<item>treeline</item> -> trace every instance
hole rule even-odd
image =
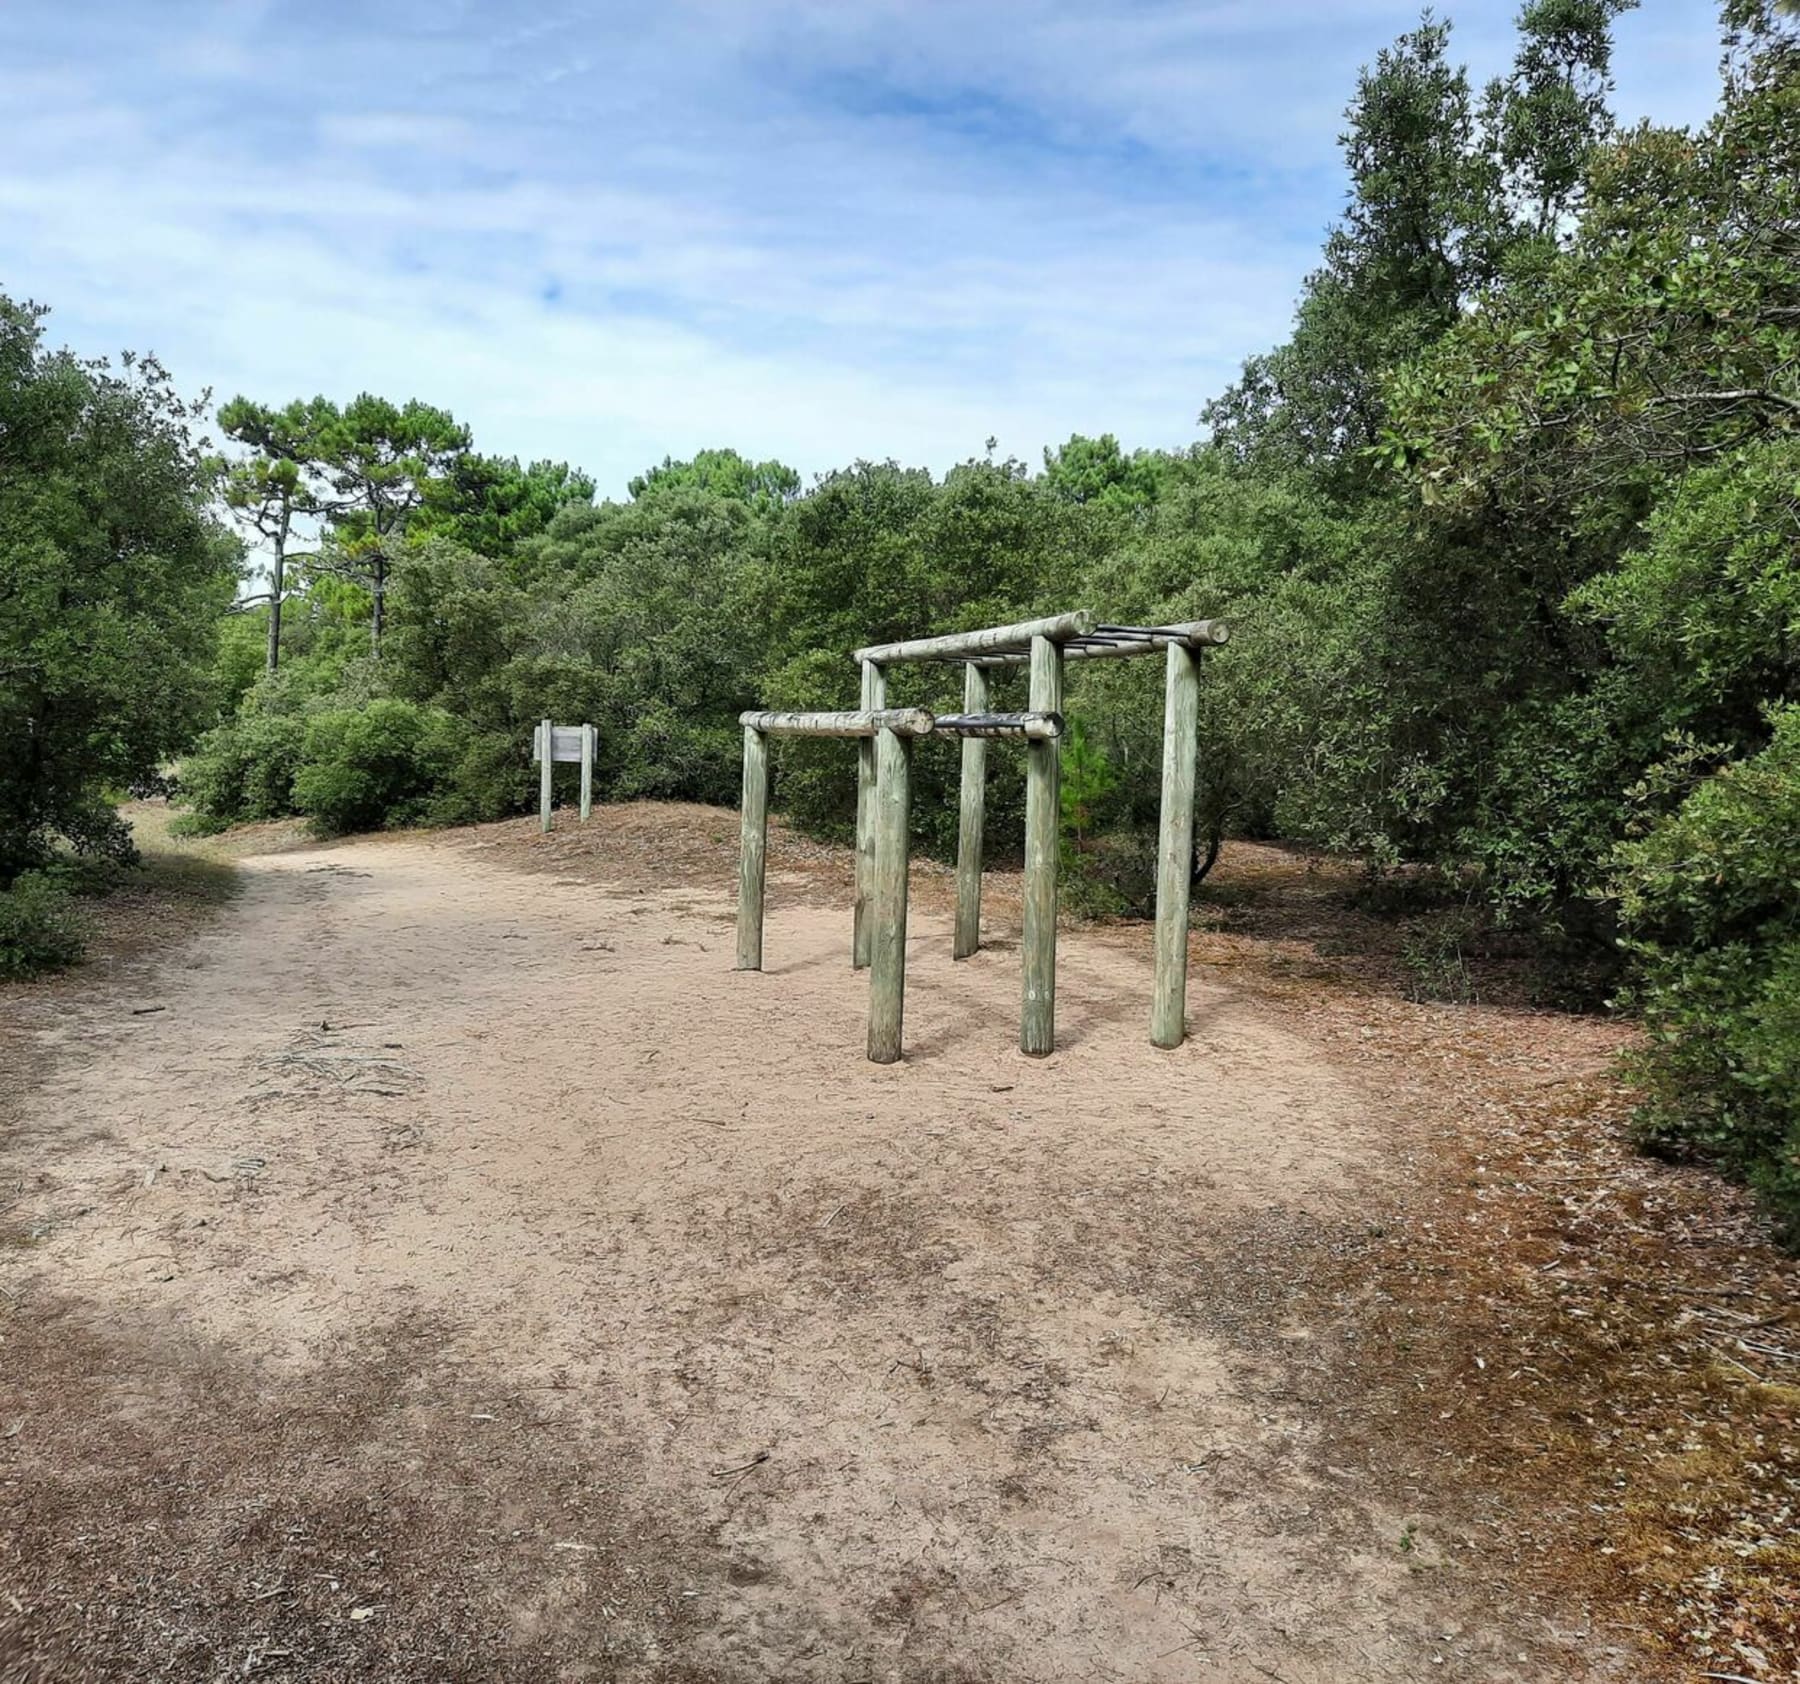
[[[790,469],[721,450],[649,470],[615,503],[570,468],[483,457],[453,418],[419,403],[227,405],[222,505],[253,538],[275,605],[239,602],[204,684],[190,678],[134,773],[210,706],[216,722],[181,766],[182,787],[203,824],[304,812],[323,830],[498,817],[530,801],[529,728],[542,715],[599,725],[602,795],[735,800],[741,707],[852,705],[855,644],[1081,606],[1124,621],[1227,617],[1235,640],[1208,659],[1203,690],[1200,828],[1315,842],[1436,891],[1449,918],[1530,939],[1549,999],[1624,1001],[1645,1015],[1643,1132],[1664,1149],[1703,1152],[1755,1182],[1800,1233],[1800,889],[1787,855],[1800,797],[1795,641],[1800,622],[1800,57],[1793,21],[1766,0],[1730,0],[1724,9],[1722,102],[1702,131],[1617,126],[1609,105],[1612,28],[1630,0],[1530,0],[1510,72],[1478,91],[1453,58],[1449,26],[1426,19],[1367,67],[1346,113],[1347,203],[1299,300],[1293,333],[1204,409],[1208,441],[1189,450],[1126,453],[1110,438],[1073,438],[1038,466],[984,456],[939,477],[891,463],[858,463],[804,486]],[[1072,668],[1065,770],[1072,889],[1091,905],[1131,912],[1149,895],[1160,715],[1155,686],[1126,662]],[[847,757],[794,744],[779,764],[777,800],[803,825],[844,834],[854,801]],[[102,833],[90,793],[124,769],[98,760],[84,791],[9,819],[14,872],[56,831],[84,846]],[[191,452],[180,601],[216,615],[219,542]],[[915,773],[922,842],[947,847],[954,813],[952,759],[924,754]],[[949,705],[956,675],[901,671],[895,700]],[[992,835],[1005,837],[1017,768],[998,756]]]

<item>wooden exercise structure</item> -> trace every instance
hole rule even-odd
[[[1140,657],[1166,651],[1163,778],[1160,813],[1151,1042],[1161,1048],[1177,1048],[1185,1038],[1185,996],[1197,738],[1200,651],[1227,642],[1228,628],[1214,620],[1145,627],[1099,623],[1087,612],[1078,611],[1000,627],[865,647],[853,653],[861,668],[864,706],[879,706],[885,698],[888,666],[905,662],[964,663],[964,709],[982,718],[988,702],[990,671],[1011,666],[1028,667],[1028,706],[1036,715],[1061,715],[1065,663],[1070,660]],[[1057,736],[1028,738],[1020,1046],[1027,1055],[1044,1056],[1054,1049],[1055,988],[1060,806],[1060,746]],[[963,732],[954,958],[965,958],[978,950],[985,799],[987,734]],[[858,888],[852,964],[868,965],[873,924],[870,897],[873,836],[870,825],[879,786],[879,767],[866,755],[859,764],[857,855]]]
[[[752,711],[739,716],[744,733],[737,969],[761,970],[771,735],[857,739],[859,762],[853,967],[871,969],[867,1057],[883,1064],[899,1059],[902,1047],[912,742],[937,733],[962,739],[954,958],[978,951],[987,741],[1012,738],[1027,745],[1027,784],[1021,1049],[1036,1057],[1053,1051],[1063,669],[1066,659],[1134,657],[1165,651],[1165,713],[1151,1040],[1161,1048],[1181,1045],[1184,1023],[1200,651],[1227,642],[1227,628],[1215,620],[1146,627],[1097,623],[1083,611],[1022,623],[858,649],[862,707],[856,711],[803,713]],[[886,708],[887,667],[907,661],[964,663],[964,714]],[[1028,711],[989,712],[989,671],[1014,664],[1029,667]]]
[[[580,763],[579,815],[584,822],[591,814],[593,773],[597,744],[597,730],[594,725],[556,726],[546,717],[533,731],[532,758],[540,763],[540,815],[542,832],[549,833],[552,828],[553,769],[556,763]]]

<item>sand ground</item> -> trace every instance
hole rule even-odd
[[[1342,1392],[1359,1370],[1357,1248],[1404,1204],[1417,1164],[1368,1078],[1196,967],[1187,1046],[1164,1054],[1147,1045],[1149,971],[1141,947],[1072,931],[1061,944],[1058,1052],[1041,1061],[1017,1053],[1018,951],[1001,895],[985,952],[953,965],[942,897],[920,893],[909,948],[906,1060],[883,1069],[862,1058],[864,980],[850,971],[840,869],[774,873],[764,974],[733,972],[730,884],[662,867],[653,848],[596,856],[601,880],[516,868],[522,831],[382,839],[246,858],[243,892],[217,924],[101,984],[0,1002],[40,1058],[3,1145],[19,1243],[0,1248],[0,1281],[20,1318],[3,1347],[7,1554],[0,1566],[0,1678],[199,1678],[1366,1681],[1641,1677],[1623,1641],[1515,1596],[1481,1547],[1487,1511],[1415,1483]]]

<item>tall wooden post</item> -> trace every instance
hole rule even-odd
[[[552,812],[554,759],[553,722],[546,717],[540,724],[540,747],[541,759],[540,782],[540,811],[542,832],[549,833],[552,827]]]
[[[580,818],[585,822],[591,815],[594,763],[596,750],[596,727],[591,724],[584,724],[581,729],[580,796]]]
[[[859,743],[856,837],[856,886],[853,928],[853,969],[869,967],[872,951],[870,906],[873,889],[876,842],[876,795],[878,779],[878,749],[876,739],[868,738]],[[885,669],[872,661],[861,662],[861,710],[874,711],[885,707],[887,686]]]
[[[911,738],[884,727],[876,737],[875,848],[867,922],[872,940],[867,1052],[870,1061],[889,1064],[901,1058],[907,926]]]
[[[953,957],[959,959],[973,955],[980,948],[980,915],[985,806],[986,741],[978,737],[964,737],[961,746],[961,787],[956,882],[956,911]],[[966,664],[963,705],[967,714],[986,713],[989,703],[989,683],[987,671],[973,662]]]
[[[741,842],[736,969],[761,970],[769,776],[768,738],[761,730],[745,727],[741,810]]]
[[[1167,649],[1162,781],[1154,954],[1154,985],[1151,1040],[1159,1048],[1178,1048],[1185,1036],[1185,1005],[1196,776],[1199,652],[1173,643]]]
[[[1060,743],[1056,739],[1029,741],[1027,749],[1027,784],[1022,959],[1023,987],[1020,1046],[1027,1055],[1044,1056],[1054,1050],[1054,1020],[1060,800]],[[1041,636],[1033,636],[1030,649],[1029,706],[1034,711],[1061,713],[1064,659],[1060,646]]]

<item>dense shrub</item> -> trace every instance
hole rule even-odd
[[[105,806],[105,793],[141,784],[204,723],[212,695],[207,678],[221,616],[232,595],[238,546],[209,515],[210,475],[193,405],[182,400],[153,358],[125,358],[118,368],[43,348],[40,311],[0,297],[0,887],[50,859],[63,842],[128,858],[129,836]]]
[[[1638,1119],[1645,1141],[1666,1150],[1694,1150],[1745,1177],[1763,1192],[1791,1241],[1800,1239],[1800,876],[1795,865],[1794,838],[1800,834],[1800,705],[1773,714],[1774,738],[1760,754],[1726,765],[1698,785],[1677,808],[1619,851],[1618,886],[1628,948],[1638,964],[1634,999],[1643,1011],[1650,1042],[1637,1063],[1646,1094]]]
[[[460,744],[448,758],[448,769],[434,789],[421,821],[431,825],[462,825],[497,820],[521,809],[536,797],[536,769],[526,762],[520,742],[506,735],[465,730],[460,733]]]
[[[470,744],[468,727],[444,711],[393,698],[380,698],[359,709],[335,709],[315,714],[306,723],[299,768],[294,781],[294,804],[324,836],[399,827],[425,822],[452,789],[454,774]]]
[[[205,734],[197,750],[181,764],[179,794],[188,802],[200,829],[220,829],[227,825],[281,817],[295,812],[295,782],[300,766],[307,722],[299,714],[267,712],[251,708]]]
[[[22,872],[7,890],[0,891],[0,979],[15,979],[75,963],[82,957],[88,933],[87,923],[69,890],[44,871]]]

